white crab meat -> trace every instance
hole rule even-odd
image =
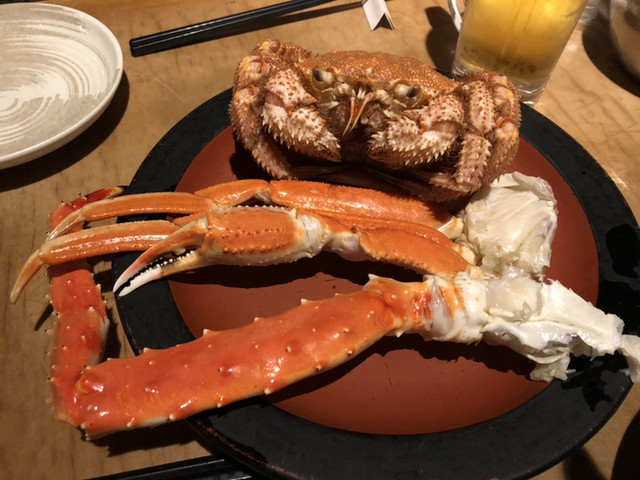
[[[516,266],[536,276],[541,276],[545,268],[550,265],[551,247],[558,225],[557,204],[550,185],[543,179],[515,172],[503,176],[475,194],[462,213],[464,228],[463,234],[458,242],[476,252],[483,270],[487,275],[498,276],[509,266]]]

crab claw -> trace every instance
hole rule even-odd
[[[320,252],[318,239],[305,238],[306,231],[313,232],[313,227],[307,228],[304,223],[304,219],[298,219],[294,210],[267,207],[251,208],[236,207],[211,210],[198,219],[186,225],[172,235],[154,245],[138,257],[122,274],[113,285],[115,291],[126,285],[119,293],[125,295],[140,286],[155,280],[174,274],[214,264],[239,265],[261,265],[292,262],[304,257],[312,257]]]
[[[314,256],[322,250],[330,250],[350,260],[375,260],[395,264],[424,273],[450,274],[468,268],[463,249],[449,240],[462,232],[462,221],[437,204],[371,190],[312,182],[284,181],[267,182],[263,180],[250,179],[215,185],[192,194],[180,192],[160,192],[80,203],[69,215],[54,225],[46,242],[30,257],[17,279],[10,298],[13,303],[29,281],[43,265],[53,265],[112,253],[149,250],[138,259],[115,285],[119,288],[132,280],[123,293],[154,279],[212,264],[243,265],[261,265],[291,262],[300,258]],[[85,223],[128,215],[154,213],[178,215],[173,221],[145,221],[96,227],[71,233]],[[269,206],[238,206],[246,204],[262,203]],[[156,263],[161,257],[168,261]]]
[[[159,213],[186,214],[198,213],[207,210],[212,204],[211,200],[188,193],[176,192],[159,192],[153,194],[153,201],[149,201],[149,194],[139,194],[105,200],[87,204],[71,213],[52,229],[47,238],[51,240],[60,236],[83,223],[107,219],[122,215],[149,214]]]
[[[124,295],[149,282],[178,273],[214,264],[259,266],[293,262],[299,259],[312,257],[324,250],[333,252],[351,261],[375,260],[402,266],[423,273],[449,275],[472,268],[464,256],[466,251],[437,230],[400,221],[394,222],[356,219],[348,214],[323,215],[315,212],[277,207],[236,207],[214,209],[156,244],[142,254],[123,272],[114,285],[114,289]]]

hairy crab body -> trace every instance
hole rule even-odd
[[[390,187],[439,202],[470,194],[500,175],[512,161],[517,150],[521,117],[518,93],[504,76],[494,73],[482,73],[455,80],[442,76],[418,60],[381,53],[342,51],[314,56],[299,46],[268,40],[255,48],[239,65],[236,72],[230,114],[236,135],[263,168],[276,178],[300,178],[312,176],[327,176],[350,165],[360,164],[374,179]],[[323,162],[315,166],[300,162],[300,155]]]

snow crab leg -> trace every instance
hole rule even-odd
[[[94,221],[118,216],[149,213],[192,214],[202,213],[215,207],[232,207],[251,202],[323,212],[327,214],[347,214],[369,219],[400,220],[437,229],[451,238],[457,236],[461,230],[461,222],[438,203],[422,201],[412,197],[390,194],[368,189],[316,182],[283,180],[271,181],[248,179],[214,185],[193,194],[169,192],[132,195],[86,205],[60,223],[49,235],[49,239],[57,237],[83,221]]]
[[[330,250],[352,260],[372,259],[401,265],[422,272],[450,274],[469,267],[464,250],[449,239],[461,231],[461,221],[436,204],[370,190],[311,182],[246,180],[217,185],[195,193],[158,193],[126,196],[87,204],[73,212],[52,229],[47,241],[29,259],[20,274],[11,293],[11,302],[15,301],[26,284],[43,265],[54,265],[74,260],[123,251],[147,251],[130,267],[116,285],[117,289],[143,271],[135,280],[136,285],[176,273],[212,264],[261,265],[296,261],[301,258],[314,256],[322,250]],[[66,233],[85,222],[141,213],[185,214],[172,222],[160,220],[111,225]],[[145,271],[156,259],[168,255],[170,260]],[[250,201],[259,201],[268,207],[237,206]]]

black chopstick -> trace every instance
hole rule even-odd
[[[253,10],[211,20],[162,32],[152,34],[132,39],[130,43],[131,54],[135,57],[163,51],[218,37],[251,25],[257,22],[274,18],[322,4],[331,2],[335,0],[291,0],[285,2]]]
[[[259,480],[263,477],[246,473],[240,470],[236,465],[229,462],[223,457],[217,454],[209,456],[136,470],[128,472],[94,478],[93,480],[203,480],[214,480],[218,479],[231,480]]]

